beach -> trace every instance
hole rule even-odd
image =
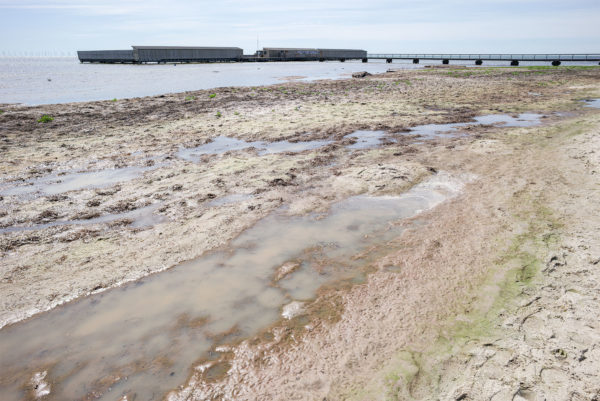
[[[245,303],[267,303],[264,311],[201,335],[210,340],[187,367],[180,367],[173,380],[155,391],[154,399],[323,400],[446,399],[450,400],[511,399],[592,399],[599,396],[598,298],[600,245],[598,233],[600,110],[587,100],[600,98],[599,67],[464,68],[449,66],[387,72],[364,77],[308,82],[292,80],[269,86],[227,87],[128,99],[29,106],[13,104],[0,105],[1,166],[0,185],[0,299],[0,347],[8,348],[19,335],[19,328],[55,313],[67,313],[71,304],[151,281],[216,252],[261,254],[264,286],[246,295],[252,275],[216,292],[215,304],[226,291],[239,292],[231,310]],[[63,385],[69,374],[54,374],[54,362],[41,358],[0,378],[0,386],[32,399],[61,399],[72,390]],[[167,345],[152,361],[103,370],[81,398],[150,399],[123,381],[141,370],[175,371]],[[288,239],[301,245],[276,256],[259,245],[284,235],[293,222],[303,229],[344,210],[354,198],[366,204],[341,215],[342,223],[315,244],[300,235]],[[377,207],[385,211],[376,222],[368,220],[369,232],[353,226],[349,218]],[[184,318],[185,331],[202,330],[219,319],[200,313]],[[373,199],[403,199],[407,206],[395,214],[368,202]],[[303,292],[284,283],[300,273],[321,284]],[[281,231],[269,232],[269,221],[281,222]],[[271,288],[274,292],[268,300],[256,298]],[[181,323],[181,311],[172,310],[172,319]],[[46,114],[52,121],[38,122]]]

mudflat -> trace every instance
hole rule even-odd
[[[29,107],[5,104],[0,115],[1,152],[0,209],[0,326],[9,325],[72,300],[148,276],[228,245],[242,233],[275,212],[289,216],[329,213],[332,206],[355,195],[398,196],[438,176],[460,181],[458,194],[397,223],[403,227],[395,237],[370,242],[364,280],[322,287],[309,302],[287,305],[283,318],[253,337],[219,344],[219,358],[202,360],[190,368],[188,381],[167,395],[168,399],[518,399],[591,399],[600,396],[599,289],[600,278],[599,157],[600,111],[583,100],[600,98],[600,68],[446,68],[390,72],[365,78],[247,88],[226,88],[135,99]],[[291,261],[273,271],[273,284],[299,269]],[[45,114],[54,120],[37,122]]]

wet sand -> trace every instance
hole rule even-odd
[[[34,107],[3,106],[0,116],[2,160],[0,228],[2,325],[10,324],[88,293],[98,292],[168,268],[223,246],[278,209],[290,216],[328,212],[333,204],[355,195],[399,195],[439,171],[477,177],[460,196],[421,214],[396,238],[376,244],[378,259],[370,261],[366,283],[322,289],[301,315],[275,324],[258,337],[228,346],[218,375],[208,368],[191,371],[190,381],[171,399],[323,399],[445,398],[480,399],[484,392],[550,394],[556,383],[579,383],[573,390],[585,397],[593,393],[598,364],[593,333],[550,349],[547,343],[568,338],[575,325],[557,326],[545,342],[535,341],[556,314],[583,316],[576,301],[568,311],[558,310],[551,316],[534,315],[543,323],[533,325],[534,335],[522,335],[522,325],[505,324],[506,319],[518,319],[521,298],[534,297],[545,311],[557,297],[598,274],[585,264],[599,256],[593,233],[598,222],[594,208],[599,112],[580,100],[600,97],[599,69],[498,69],[468,70],[447,69],[395,72],[359,79],[286,84],[253,88],[231,88],[137,99]],[[525,385],[513,365],[497,362],[487,372],[477,365],[473,355],[518,355],[517,366],[541,365]],[[566,266],[576,266],[577,275],[556,268],[563,284],[549,290],[543,280],[550,280],[541,267],[553,254]],[[259,145],[216,152],[196,152],[195,157],[180,157],[213,142],[221,136]],[[439,135],[411,135],[411,128],[432,124],[474,122]],[[140,226],[131,218],[93,220],[151,207],[155,217]],[[475,116],[507,113],[515,121],[525,112],[521,127]],[[586,299],[586,312],[600,310],[589,289],[576,287],[577,295]],[[108,170],[115,173],[93,186],[85,176]],[[479,389],[478,375],[506,377]],[[358,130],[383,132],[358,138],[350,134]],[[42,113],[54,116],[52,123],[36,123]],[[284,145],[275,152],[260,150],[271,143]],[[90,224],[52,224],[85,219]],[[586,346],[586,367],[577,360]],[[315,146],[288,146],[312,140]],[[534,125],[529,114],[542,116]],[[525,265],[526,275],[514,273]]]

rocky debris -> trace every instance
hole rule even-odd
[[[59,218],[60,217],[58,213],[53,210],[46,210],[41,213],[35,218],[34,222],[39,223],[44,223],[53,221]]]
[[[280,266],[276,271],[274,281],[277,282],[284,278],[296,270],[300,267],[300,263],[295,261],[289,261]]]
[[[355,78],[364,78],[368,76],[371,76],[372,74],[366,71],[361,71],[363,72],[356,72],[352,74],[352,77]]]

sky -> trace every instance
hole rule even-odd
[[[23,55],[72,55],[77,50],[108,49],[128,49],[133,45],[232,46],[244,48],[244,54],[252,54],[258,47],[305,47],[366,49],[369,53],[453,52],[458,53],[600,53],[600,0],[350,0],[245,0],[230,0],[212,1],[190,0],[0,0],[0,56]]]

